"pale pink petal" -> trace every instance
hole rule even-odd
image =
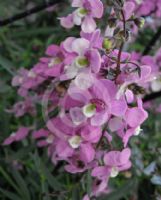
[[[128,125],[132,127],[137,127],[143,123],[147,118],[148,116],[147,112],[140,108],[135,107],[133,108],[129,108],[126,113],[125,116],[125,120]]]
[[[111,119],[110,119],[108,123],[109,127],[109,129],[113,132],[118,130],[122,128],[123,128],[123,124],[124,126],[123,121],[121,118],[115,117]]]
[[[72,51],[73,53],[72,44],[75,39],[74,37],[68,37],[62,44],[63,48],[68,52],[71,53]]]
[[[99,50],[93,49],[89,50],[86,52],[86,55],[88,59],[90,62],[90,67],[92,71],[92,72],[97,73],[99,72],[101,66],[101,62],[102,60],[99,52],[97,51]]]
[[[57,53],[60,52],[60,47],[56,45],[49,45],[45,53],[50,56],[56,56]]]
[[[111,107],[111,114],[112,114],[119,117],[124,115],[127,109],[127,104],[125,100],[126,99],[121,99],[119,100],[114,100],[110,103],[112,104]]]
[[[82,159],[85,163],[89,163],[90,162],[94,159],[95,153],[95,151],[91,144],[87,143],[88,144],[81,144],[80,153],[80,155]]]
[[[88,49],[90,44],[89,41],[83,38],[77,38],[79,39],[75,39],[72,44],[72,51],[77,53],[79,55],[84,55],[85,50]]]
[[[72,28],[74,26],[73,19],[73,15],[71,14],[66,17],[64,17],[60,18],[60,20],[61,26],[62,26],[68,29]]]
[[[94,32],[94,31],[96,28],[96,23],[92,17],[88,16],[86,18],[85,16],[85,20],[84,18],[81,28],[82,26],[82,31],[86,33],[90,33]]]
[[[128,103],[132,103],[134,100],[134,95],[132,91],[128,89],[127,89],[125,93],[126,99]]]
[[[92,0],[94,1],[89,1],[92,7],[91,13],[94,18],[101,18],[102,17],[104,8],[103,9],[103,4],[101,0]]]
[[[81,137],[86,141],[93,143],[97,143],[100,139],[102,135],[102,131],[100,127],[86,126],[81,130]]]
[[[96,177],[101,180],[102,179],[106,178],[108,173],[109,173],[109,171],[107,167],[105,166],[101,166],[94,168],[91,173],[92,176],[95,177]]]
[[[128,20],[132,15],[135,9],[135,4],[132,2],[126,2],[124,5],[124,11],[125,19]]]
[[[91,125],[94,126],[100,126],[107,122],[109,117],[109,115],[107,111],[101,111],[103,112],[99,112],[94,115],[91,119]]]
[[[125,150],[124,148],[120,155],[120,165],[126,164],[128,162],[131,155],[131,150],[129,148],[125,148]]]

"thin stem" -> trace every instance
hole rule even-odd
[[[34,14],[46,9],[47,8],[52,6],[58,3],[60,3],[64,1],[62,0],[46,0],[44,3],[38,6],[34,7],[29,10],[27,10],[23,12],[18,14],[6,19],[2,20],[0,20],[0,27],[8,25],[14,23],[15,21],[23,19],[30,15]]]
[[[121,56],[124,44],[124,42],[122,42],[119,50],[117,62],[117,68],[116,68],[119,75],[120,71],[121,57]]]
[[[152,93],[148,95],[147,95],[143,98],[143,102],[147,102],[153,100],[154,100],[161,97],[161,91],[153,93]]]
[[[125,11],[121,10],[121,14],[123,22],[123,24],[124,36],[126,39],[126,21],[125,17],[124,12]]]
[[[136,65],[135,66],[140,68],[140,67],[137,63],[130,61],[126,61],[128,62],[121,62],[127,64],[125,63],[130,64]]]
[[[117,69],[116,67],[117,70],[118,75],[120,72],[121,56],[124,45],[124,41],[122,41],[120,47],[118,55],[117,64]],[[125,11],[121,10],[121,14],[123,23],[124,39],[126,38],[126,21],[125,17],[124,12]]]

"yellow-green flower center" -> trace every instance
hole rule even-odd
[[[79,14],[84,15],[85,15],[89,12],[84,8],[80,8],[79,10]]]

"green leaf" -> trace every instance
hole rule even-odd
[[[131,191],[134,191],[134,189],[137,183],[136,179],[132,179],[132,180],[126,182],[126,184],[125,184],[117,190],[109,194],[102,197],[103,198],[98,198],[98,200],[120,200],[120,198],[126,197],[124,196],[130,194]]]
[[[72,200],[80,200],[80,194],[79,187],[74,187],[72,191]]]
[[[43,173],[46,178],[48,183],[50,186],[51,187],[55,190],[62,190],[64,188],[63,185],[61,185],[49,170],[47,167],[46,168],[42,162],[41,163],[41,168]]]
[[[13,68],[13,64],[8,60],[0,55],[0,66],[2,66],[7,72],[13,76],[15,75],[15,74],[11,68],[12,66]]]
[[[24,200],[31,200],[29,191],[27,185],[25,181],[17,170],[13,169],[12,170],[12,174],[15,180],[16,181],[18,186],[19,186],[19,190],[21,191],[22,196]]]
[[[5,93],[9,92],[10,88],[11,90],[10,86],[7,85],[4,81],[0,80],[0,93]]]
[[[23,200],[15,194],[9,191],[5,190],[1,188],[0,187],[0,192],[6,197],[7,197],[11,200]]]
[[[0,165],[0,172],[6,180],[10,185],[11,186],[18,192],[19,192],[19,188],[18,187],[15,183],[5,171]]]
[[[13,153],[14,154],[9,156],[14,160],[19,160],[24,158],[29,155],[30,151],[31,153],[32,151],[35,147],[34,145],[30,145],[26,147],[24,147],[18,151]]]
[[[92,179],[91,172],[92,171],[88,170],[87,177],[87,192],[90,197],[91,191]]]

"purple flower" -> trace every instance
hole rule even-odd
[[[28,136],[30,129],[30,128],[25,127],[21,127],[16,131],[18,132],[13,133],[6,139],[5,140],[3,143],[3,145],[10,145],[11,143],[20,141],[24,139]]]
[[[71,79],[75,77],[81,72],[92,71],[90,72],[98,73],[100,69],[101,65],[101,58],[100,54],[97,49],[96,49],[93,47],[97,45],[92,40],[88,40],[84,38],[77,38],[79,39],[74,38],[70,37],[72,38],[68,38],[61,44],[64,49],[68,55],[68,61],[64,67],[64,76],[63,74],[60,78],[63,80],[64,79]]]
[[[105,166],[99,166],[93,169],[92,172],[92,176],[96,177],[100,180],[106,180],[110,177],[116,177],[120,171],[123,171],[129,169],[131,166],[131,162],[129,160],[131,153],[130,149],[128,148],[127,148],[121,151],[111,151],[105,154],[104,157],[104,162]]]
[[[101,1],[99,0],[91,1],[93,0],[83,0],[77,1],[79,0],[73,0],[72,5],[72,7],[76,7],[77,9],[71,14],[70,14],[66,17],[64,17],[60,18],[61,24],[63,27],[67,28],[71,28],[75,25],[81,25],[82,31],[86,33],[92,33],[96,28],[96,23],[94,20],[94,18],[101,18],[103,14],[103,5]]]

